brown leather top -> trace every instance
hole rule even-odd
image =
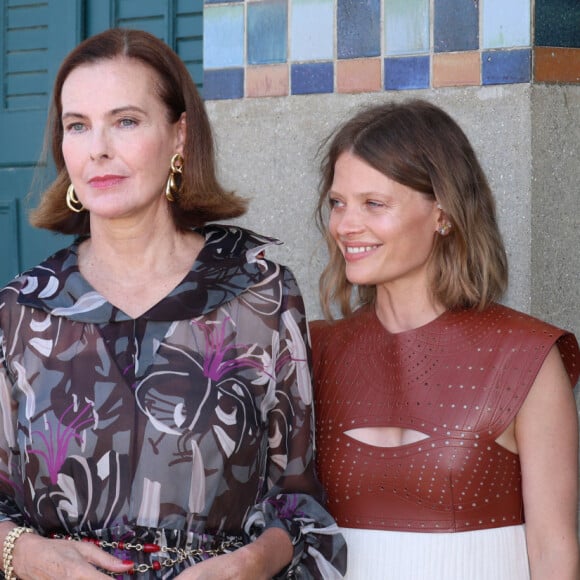
[[[573,386],[578,380],[580,365],[578,344],[574,336],[531,317],[496,304],[483,312],[470,311],[448,312],[421,328],[394,335],[385,330],[370,307],[362,309],[351,318],[332,324],[317,321],[311,324],[314,363],[318,472],[328,494],[328,508],[340,526],[369,529],[454,532],[514,525],[524,522],[519,456],[494,442],[516,416],[550,348],[557,342]],[[398,447],[374,447],[343,434],[350,429],[375,426],[408,428],[426,434],[426,439]]]

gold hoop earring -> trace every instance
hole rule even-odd
[[[71,183],[67,189],[66,198],[66,203],[69,209],[75,213],[81,213],[85,209],[81,202],[77,198],[75,193],[73,184]]]
[[[166,199],[170,202],[175,202],[175,196],[178,192],[181,184],[181,176],[183,172],[183,168],[184,160],[181,154],[177,153],[172,156],[170,164],[170,172],[166,183],[165,192]]]

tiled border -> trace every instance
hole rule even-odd
[[[293,64],[291,68],[291,90],[293,95],[320,93],[332,93],[334,89],[334,64],[331,62],[322,62],[320,63],[311,63]]]
[[[519,49],[521,50],[501,51],[487,51],[482,53],[482,84],[487,85],[515,83],[529,83],[531,80],[531,49]]]
[[[246,97],[262,97],[285,96],[289,94],[289,86],[288,65],[284,64],[279,65],[259,66],[248,67],[246,71]]]
[[[381,78],[381,60],[378,58],[367,58],[363,59],[357,59],[339,60],[336,64],[336,92],[341,93],[352,93],[377,92],[382,89]]]
[[[476,51],[463,51],[465,52],[442,53],[433,55],[432,68],[432,84],[434,88],[453,86],[472,86],[481,84],[481,75],[480,77],[481,64],[480,53]]]
[[[399,90],[420,89],[429,88],[430,84],[430,56],[418,56],[416,57],[386,58],[384,61],[384,90]]]
[[[534,47],[534,78],[536,82],[557,83],[580,83],[580,48],[568,48]]]
[[[205,0],[209,37],[204,39],[205,63],[204,94],[205,99],[236,99],[326,93],[353,93],[538,82],[557,83],[580,83],[580,47],[550,47],[530,46],[532,11],[532,0],[515,0],[518,9],[506,11],[503,0],[489,0],[486,4],[464,0],[299,0]],[[556,0],[535,0],[536,16],[558,9]],[[540,24],[544,41],[552,28]],[[234,31],[225,38],[219,31],[229,29]],[[575,42],[569,31],[565,37],[567,43]],[[240,42],[239,26],[243,26],[245,31]],[[567,17],[559,11],[558,22]],[[292,35],[292,27],[301,32]],[[385,24],[386,16],[393,19]]]

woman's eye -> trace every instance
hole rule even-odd
[[[70,123],[64,127],[67,132],[80,132],[84,130],[85,126],[83,123],[79,122],[75,122],[74,123]]]
[[[340,200],[333,198],[329,198],[329,204],[332,209],[339,207],[341,207],[344,205]]]
[[[120,119],[119,124],[122,127],[131,127],[136,125],[137,123],[134,119],[128,118],[124,118]]]
[[[370,208],[379,208],[384,206],[385,205],[381,202],[371,200],[367,200],[366,203]]]

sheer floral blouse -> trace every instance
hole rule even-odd
[[[213,225],[198,230],[207,240],[189,274],[166,298],[135,320],[109,304],[79,273],[77,258],[78,241],[12,282],[0,292],[0,519],[31,526],[43,535],[97,539],[116,556],[140,561],[141,578],[171,578],[212,550],[228,551],[272,526],[286,529],[294,545],[293,562],[279,577],[306,578],[342,578],[346,548],[335,524],[321,505],[322,491],[314,472],[311,375],[305,316],[301,295],[291,271],[262,257],[265,247],[275,242],[243,229]],[[164,548],[155,554],[127,553],[131,546],[151,543]]]

